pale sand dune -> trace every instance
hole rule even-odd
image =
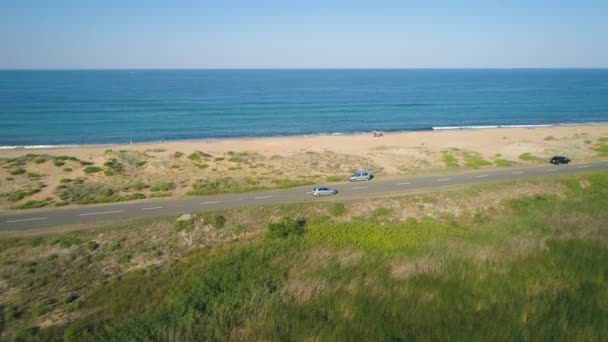
[[[31,154],[44,154],[52,156],[73,156],[101,167],[112,158],[117,158],[126,167],[123,173],[107,177],[103,172],[88,175],[83,172],[84,167],[77,162],[68,161],[65,166],[57,167],[50,161],[38,164],[31,161],[22,167],[28,172],[42,174],[39,178],[8,174],[17,167],[4,164],[0,171],[0,194],[8,194],[19,190],[37,188],[43,183],[47,185],[40,192],[16,202],[9,202],[0,198],[0,209],[13,207],[26,201],[54,197],[58,201],[55,190],[62,178],[86,177],[86,182],[101,183],[109,186],[122,194],[134,193],[128,186],[140,181],[152,186],[166,182],[175,183],[175,189],[170,190],[171,196],[183,196],[191,189],[194,181],[231,177],[243,186],[247,184],[266,187],[277,187],[276,180],[323,182],[345,178],[354,169],[370,169],[380,177],[394,177],[471,168],[467,163],[467,157],[473,156],[485,162],[481,167],[497,167],[499,161],[507,161],[513,165],[521,165],[544,162],[554,154],[568,155],[576,163],[604,158],[594,149],[603,144],[599,139],[608,136],[608,125],[598,126],[543,127],[534,129],[510,128],[475,130],[386,133],[383,137],[372,137],[371,133],[366,135],[274,137],[268,138],[159,143],[107,146],[87,146],[56,148],[0,150],[0,158],[11,158]],[[196,151],[201,151],[212,156],[196,162],[186,157]],[[523,153],[530,153],[540,159],[529,161],[518,158]],[[244,161],[230,161],[235,153],[247,153]],[[456,167],[447,165],[445,155],[453,157],[457,163]],[[145,167],[133,167],[134,160],[146,161]],[[137,190],[151,196],[150,189]],[[177,151],[185,154],[179,158],[173,157]],[[72,171],[63,171],[68,166]]]

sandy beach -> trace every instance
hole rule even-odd
[[[386,133],[382,138],[365,135],[274,137],[269,138],[176,142],[107,146],[86,146],[55,148],[1,150],[0,189],[0,208],[7,210],[21,206],[29,201],[39,201],[41,206],[57,206],[87,203],[96,203],[137,198],[183,196],[189,193],[205,194],[343,181],[353,170],[368,169],[382,177],[442,172],[450,170],[504,167],[544,163],[553,155],[566,155],[576,163],[606,158],[605,150],[608,125],[562,126],[534,128],[501,128],[493,129]],[[26,194],[10,196],[20,191],[30,191]],[[82,194],[83,190],[102,194]]]

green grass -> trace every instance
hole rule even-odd
[[[99,183],[86,183],[81,180],[75,180],[70,183],[62,184],[56,188],[55,193],[61,200],[67,203],[84,204],[89,204],[108,203],[134,200],[146,198],[145,194],[139,193],[121,194],[114,189],[106,185]]]
[[[103,171],[103,168],[95,166],[89,166],[85,168],[84,169],[83,171],[88,174],[97,173]]]
[[[237,192],[242,192],[246,189],[241,186],[239,182],[234,179],[230,177],[222,177],[217,179],[207,180],[198,180],[194,182],[192,186],[194,189],[188,192],[189,195],[206,195],[222,193]]]
[[[343,177],[337,176],[327,176],[326,179],[327,182],[338,182],[344,179]]]
[[[457,159],[453,155],[446,151],[442,151],[442,159],[444,163],[447,168],[453,168],[458,167],[460,166]]]
[[[45,207],[49,205],[54,201],[52,197],[49,197],[43,200],[32,200],[28,201],[23,204],[19,205],[13,207],[13,209],[29,209],[40,208]]]
[[[331,219],[324,215],[331,210],[327,203],[301,204],[279,208],[258,207],[250,210],[249,221],[265,216],[268,223],[264,234],[254,240],[213,248],[196,248],[160,268],[140,269],[112,279],[100,279],[94,289],[83,295],[72,290],[60,295],[42,294],[25,307],[14,307],[14,311],[44,319],[46,315],[64,310],[65,297],[76,295],[73,320],[54,326],[39,329],[17,328],[15,322],[8,324],[10,338],[53,340],[368,340],[602,340],[608,332],[608,316],[606,312],[608,272],[608,211],[608,172],[573,177],[562,177],[542,184],[563,185],[568,191],[562,196],[541,194],[507,201],[499,207],[476,214],[464,213],[446,220],[429,218],[383,221],[399,213],[394,207],[375,207],[370,216],[347,220]],[[100,245],[93,253],[109,252],[116,267],[131,268],[141,256],[126,239]],[[51,265],[58,266],[70,259],[61,255],[53,260],[26,262],[20,268],[29,275],[41,275]],[[172,230],[175,240],[197,233],[194,217],[185,228]],[[0,249],[31,244],[30,239],[0,243]],[[141,222],[150,236],[156,235],[152,227],[163,220]],[[214,213],[226,217],[224,231],[235,218],[230,212]],[[78,244],[65,243],[72,250],[79,250],[86,238]],[[94,270],[90,264],[77,269],[83,274]],[[285,209],[292,212],[291,218],[281,219]],[[37,241],[37,248],[45,248],[47,240]],[[11,273],[7,283],[20,283]],[[158,256],[159,249],[150,248],[148,253]],[[136,228],[129,223],[124,229],[130,231]],[[394,205],[397,199],[390,199],[385,202]],[[361,200],[356,205],[372,205]],[[79,260],[88,260],[82,253]]]
[[[513,165],[514,163],[511,161],[503,159],[496,159],[494,162],[496,166],[501,167],[509,167]]]
[[[463,152],[462,155],[464,159],[465,165],[465,167],[476,169],[478,169],[484,166],[488,166],[493,164],[491,162],[483,159],[479,154],[475,153],[467,152]]]
[[[165,182],[158,184],[151,187],[150,190],[154,192],[164,191],[164,192],[175,189],[175,184],[171,182]]]
[[[32,195],[37,193],[41,191],[41,189],[37,188],[38,189],[19,190],[12,193],[7,194],[3,194],[1,197],[5,197],[8,201],[12,202],[16,202],[24,198]]]
[[[538,161],[543,159],[536,156],[535,156],[529,152],[527,152],[520,154],[519,157],[520,160],[529,161]]]
[[[18,175],[25,174],[26,172],[26,170],[21,168],[18,168],[18,169],[10,171],[8,172],[12,175]]]

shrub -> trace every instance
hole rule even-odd
[[[115,158],[111,158],[111,159],[105,162],[104,165],[105,166],[111,171],[114,173],[122,173],[124,169],[123,165]]]
[[[7,195],[4,195],[8,201],[12,202],[16,202],[24,198],[32,195],[41,191],[41,189],[30,189],[28,190],[19,190],[15,192],[11,193]]]
[[[168,197],[172,196],[172,193],[168,192],[155,192],[149,195],[151,196],[149,197],[154,198]]]
[[[455,157],[449,153],[445,151],[441,152],[443,153],[442,159],[446,167],[451,168],[460,166],[459,165],[458,161]]]
[[[54,166],[60,167],[66,164],[65,163],[65,162],[58,160],[56,160],[53,162]]]
[[[329,210],[332,215],[335,216],[339,216],[343,215],[346,211],[346,208],[344,204],[339,202],[335,202],[337,203],[333,203]]]
[[[533,155],[529,152],[526,152],[519,155],[519,159],[529,161],[533,161],[541,159]]]
[[[84,161],[80,161],[80,164],[83,166],[87,166],[94,165],[94,163],[92,162]]]
[[[137,166],[135,167],[142,167],[146,165],[147,163],[147,161],[137,161],[135,165]]]
[[[13,207],[15,208],[13,209],[30,209],[46,207],[47,206],[53,202],[53,198],[49,197],[43,200],[31,200],[21,205]]]
[[[337,176],[333,175],[335,176],[330,176],[326,177],[326,181],[329,182],[338,182],[342,180],[342,177],[338,176]]]
[[[125,264],[130,262],[132,258],[131,254],[124,254],[120,256],[117,261],[120,264]]]
[[[177,159],[182,157],[185,154],[181,152],[175,152],[173,155],[173,157]]]
[[[89,249],[91,251],[95,251],[99,246],[100,245],[96,242],[94,241],[91,241],[87,242],[87,249]]]
[[[83,171],[88,174],[97,173],[102,171],[104,170],[100,167],[94,166],[88,166],[90,167],[86,167]]]
[[[194,217],[193,217],[189,220],[178,220],[174,222],[173,227],[176,232],[181,232],[179,231],[187,230],[188,231],[193,229],[194,227]]]
[[[71,172],[74,170],[71,168],[64,168],[63,171],[66,172]]]
[[[162,191],[166,191],[171,190],[175,188],[175,184],[170,182],[164,182],[151,187],[151,191],[155,192]]]
[[[53,240],[52,244],[54,245],[58,245],[63,248],[68,248],[75,245],[79,245],[83,242],[82,241],[77,235],[73,234],[67,234],[69,235],[62,236]]]
[[[204,216],[204,221],[212,226],[217,229],[220,229],[224,227],[226,222],[226,218],[222,215],[215,213],[211,213],[213,214],[208,214]]]
[[[495,165],[499,167],[508,167],[513,165],[513,163],[511,161],[503,159],[498,159],[496,160],[495,161]]]
[[[267,226],[267,238],[286,238],[290,236],[301,236],[305,231],[306,220],[302,219],[295,221],[288,217],[284,217],[281,221],[274,223],[269,223]]]
[[[51,311],[54,307],[56,303],[56,301],[52,298],[47,298],[35,306],[32,312],[34,317],[39,317]]]
[[[29,178],[39,178],[43,175],[34,172],[31,172],[27,173],[27,175]]]
[[[12,175],[20,175],[26,173],[26,170],[21,168],[19,168],[15,170],[8,172]]]
[[[142,181],[136,181],[131,187],[136,190],[140,191],[149,186]]]
[[[39,159],[35,159],[34,162],[36,164],[41,164],[46,162],[48,160],[45,158],[37,158]]]

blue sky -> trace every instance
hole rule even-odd
[[[0,68],[76,69],[105,68],[489,68],[536,67],[608,67],[608,1],[531,0],[433,1],[345,0],[341,1],[235,0],[208,1],[112,0],[0,0]]]

